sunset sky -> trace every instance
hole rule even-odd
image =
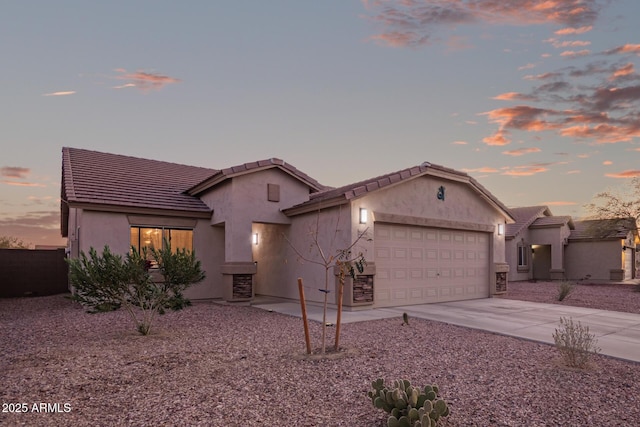
[[[269,157],[280,157],[326,185],[342,185],[429,161],[469,173],[509,207],[547,204],[555,215],[585,216],[584,206],[597,192],[620,187],[640,172],[640,4],[637,0],[458,0],[188,1],[4,1],[0,18],[2,100],[0,104],[2,153],[0,157],[0,236],[14,236],[32,244],[60,244],[59,215],[61,147],[68,146],[219,169]]]

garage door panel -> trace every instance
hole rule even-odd
[[[441,229],[404,225],[375,223],[374,228],[375,261],[376,265],[376,306],[392,306],[488,297],[489,293],[489,234],[479,232]]]
[[[409,275],[412,280],[422,280],[424,277],[424,273],[423,269],[410,269],[409,271]]]

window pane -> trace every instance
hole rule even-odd
[[[132,246],[138,250],[140,249],[139,245],[140,229],[137,227],[131,227],[130,238],[130,245]]]
[[[527,256],[526,247],[524,246],[519,246],[518,249],[518,266],[526,266],[527,264]]]
[[[170,233],[170,240],[171,244],[172,252],[175,252],[178,248],[187,250],[192,251],[193,241],[193,230],[186,230],[172,229]]]
[[[140,243],[141,247],[154,248],[160,249],[162,246],[162,229],[158,228],[141,228],[141,241]]]

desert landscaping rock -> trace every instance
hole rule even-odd
[[[301,319],[250,307],[197,303],[184,310],[159,316],[151,336],[139,336],[124,311],[91,315],[63,296],[0,300],[0,368],[1,376],[0,399],[3,404],[59,403],[60,412],[0,413],[0,425],[19,426],[173,425],[185,426],[386,426],[386,415],[372,406],[366,395],[372,379],[409,378],[415,385],[439,384],[442,397],[450,404],[451,414],[442,426],[571,426],[596,425],[636,426],[640,417],[640,365],[597,355],[587,371],[563,367],[555,347],[416,318],[403,327],[401,318],[344,324],[340,357],[304,357],[304,333]],[[598,286],[585,291],[579,289],[563,303],[590,301],[599,308],[638,312],[640,294],[624,288]],[[509,284],[508,297],[542,299],[540,287]],[[311,322],[313,345],[319,347],[320,324]]]

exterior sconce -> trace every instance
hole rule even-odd
[[[359,211],[359,223],[362,224],[366,224],[368,219],[368,212],[366,208],[360,208]]]
[[[498,223],[498,235],[503,235],[504,233],[504,224],[500,223],[499,225]]]
[[[252,242],[254,245],[258,245],[259,241],[259,237],[258,233],[254,233],[252,236]]]

